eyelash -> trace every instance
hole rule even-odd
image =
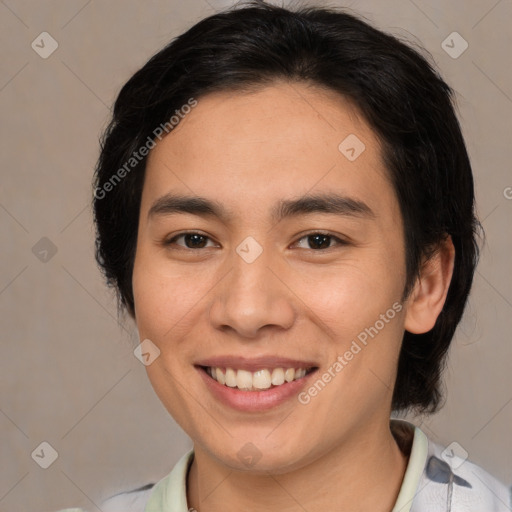
[[[314,235],[322,235],[327,237],[337,242],[337,246],[345,246],[350,244],[346,241],[336,236],[331,233],[322,231],[314,231],[301,236],[295,243]],[[199,232],[191,231],[186,231],[173,236],[172,238],[164,240],[163,245],[167,247],[173,245],[176,240],[184,236],[189,235],[198,235],[211,241],[211,238],[204,234]],[[325,249],[305,249],[313,252],[324,252],[328,250],[332,249],[336,246],[330,246]],[[208,248],[189,248],[184,246],[180,246],[185,250],[196,251]]]

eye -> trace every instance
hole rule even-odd
[[[328,249],[332,248],[331,241],[336,241],[338,245],[348,245],[347,242],[329,233],[318,232],[314,232],[306,235],[299,239],[296,244],[300,243],[300,241],[304,240],[308,243],[309,247],[303,247],[303,248],[316,251],[324,249]]]
[[[319,251],[333,248],[333,240],[337,246],[349,245],[347,242],[332,234],[325,232],[314,232],[303,236],[294,245],[299,245],[304,240],[308,245],[308,247],[302,247],[302,248],[315,251]],[[197,232],[184,232],[176,235],[171,238],[164,241],[164,245],[167,246],[177,245],[186,249],[201,249],[208,248],[208,241],[213,243],[209,237]],[[178,243],[176,242],[183,238],[184,244]],[[209,247],[215,247],[215,245],[210,245]]]
[[[164,241],[164,246],[176,245],[184,247],[188,249],[202,249],[206,247],[206,241],[211,239],[205,235],[195,232],[185,232],[177,235],[169,239]],[[184,239],[185,245],[180,244],[176,244],[177,239],[178,240],[182,238]]]

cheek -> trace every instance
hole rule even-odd
[[[204,305],[215,282],[214,276],[207,273],[200,274],[194,266],[172,265],[160,254],[156,254],[141,248],[135,259],[132,282],[135,306],[136,323],[141,339],[149,338],[163,350],[170,346],[174,346],[192,329],[197,319],[196,314]]]
[[[320,317],[323,322],[334,329],[360,329],[374,323],[382,313],[392,307],[393,303],[400,300],[402,292],[403,280],[398,268],[392,272],[381,254],[373,257],[355,259],[351,261],[345,260],[337,266],[308,272],[302,272],[294,277],[295,281],[294,288],[302,301]]]
[[[184,293],[183,282],[176,277],[164,272],[165,268],[158,264],[158,261],[148,255],[142,248],[137,253],[135,260],[132,281],[135,307],[136,321],[141,336],[156,340],[160,339],[173,325],[173,318],[179,315],[182,302],[176,299]]]
[[[190,396],[184,391],[181,382],[187,378],[183,376],[183,372],[194,372],[193,368],[187,364],[187,355],[186,351],[176,349],[179,342],[191,328],[189,318],[194,305],[198,300],[195,295],[198,287],[191,286],[189,279],[183,279],[183,273],[175,272],[171,273],[168,266],[164,265],[158,268],[159,263],[141,250],[136,256],[132,281],[135,305],[136,322],[140,340],[149,339],[160,349],[160,355],[153,363],[145,367],[150,382],[155,392],[168,411],[186,432],[190,432],[195,423],[190,418],[196,414],[189,404]]]

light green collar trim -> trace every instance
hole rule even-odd
[[[171,472],[154,486],[150,498],[145,507],[144,512],[188,512],[186,484],[188,469],[193,459],[194,453],[191,449],[179,460]],[[428,440],[425,434],[417,427],[411,424],[414,428],[414,435],[409,460],[399,494],[392,512],[409,512],[422,474],[425,466],[428,450]],[[391,420],[395,422],[404,420]]]
[[[424,433],[418,427],[414,426],[414,435],[409,460],[397,500],[391,512],[409,512],[418,487],[419,481],[424,470],[428,453],[428,439]],[[395,421],[404,421],[402,420],[392,420]]]
[[[157,483],[154,487],[149,500],[145,507],[144,512],[188,512],[186,484],[188,469],[193,459],[194,452],[191,450],[184,455],[180,459],[169,474]]]

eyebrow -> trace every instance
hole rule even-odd
[[[318,194],[304,196],[298,199],[279,201],[271,211],[271,217],[274,222],[278,222],[286,218],[316,213],[334,214],[340,216],[364,218],[370,219],[375,218],[375,214],[367,204],[360,200],[336,194]],[[155,216],[165,216],[179,213],[190,214],[205,217],[216,217],[228,224],[236,216],[220,202],[197,196],[190,196],[174,194],[167,194],[155,200],[148,212],[148,218]]]

